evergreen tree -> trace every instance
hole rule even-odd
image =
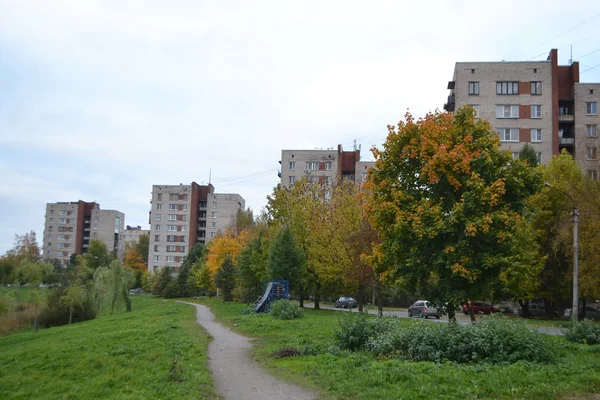
[[[519,153],[519,159],[525,162],[529,165],[533,167],[536,167],[539,163],[536,151],[535,150],[529,143],[526,143]]]
[[[216,284],[223,292],[223,301],[233,301],[233,290],[236,284],[236,272],[234,264],[230,256],[227,256],[224,260],[215,277]]]
[[[276,237],[271,247],[269,257],[268,268],[271,279],[279,279],[288,280],[292,288],[297,288],[301,272],[303,268],[303,258],[301,253],[298,249],[294,237],[289,229],[284,228]]]

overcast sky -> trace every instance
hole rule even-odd
[[[0,255],[12,246],[14,234],[35,230],[41,243],[46,202],[94,200],[104,209],[116,209],[126,213],[126,224],[148,226],[149,203],[152,184],[207,183],[211,169],[216,192],[240,193],[257,213],[278,181],[277,172],[282,149],[334,148],[338,144],[351,151],[355,138],[362,147],[363,159],[373,159],[368,149],[383,142],[388,124],[396,124],[408,109],[418,116],[444,106],[455,61],[544,60],[551,47],[559,48],[559,63],[567,64],[572,43],[574,59],[581,62],[582,81],[600,81],[600,6],[598,1],[505,1],[495,4],[479,1],[224,1],[0,0]]]

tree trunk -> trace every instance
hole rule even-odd
[[[126,312],[131,312],[132,310],[131,301],[127,293],[125,293],[124,298],[125,298],[126,306]]]
[[[373,284],[372,291],[372,300],[371,304],[374,305],[376,304],[376,284]]]
[[[359,312],[363,312],[364,294],[364,288],[362,284],[360,284],[358,290],[358,310]]]
[[[38,330],[38,321],[37,316],[34,320],[34,332],[37,332]]]
[[[320,309],[320,294],[321,286],[320,282],[317,282],[315,286],[315,294],[314,309]]]
[[[525,318],[530,318],[529,306],[529,302],[528,300],[524,301],[522,300],[518,300],[519,305],[521,306],[522,312],[522,317]]]
[[[450,301],[447,305],[447,309],[448,317],[449,321],[454,322],[456,322],[456,311],[453,303],[451,302]]]
[[[69,324],[72,324],[73,309],[71,306],[69,309]]]
[[[382,317],[383,315],[383,300],[381,283],[378,283],[377,286],[377,295],[378,313],[379,317]]]
[[[301,283],[300,282],[299,289],[299,307],[303,308],[304,306],[304,285]]]
[[[582,320],[586,318],[586,313],[587,299],[584,297],[583,296],[581,300],[582,302],[582,311],[579,315],[578,313],[579,320]]]
[[[468,313],[470,317],[470,319],[472,323],[476,322],[476,318],[472,304],[472,302],[470,301],[468,301]]]

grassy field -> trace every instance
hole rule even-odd
[[[575,345],[560,337],[546,337],[557,348],[558,360],[555,364],[540,364],[523,362],[505,365],[462,365],[451,363],[410,362],[395,359],[378,360],[366,352],[334,355],[321,351],[332,343],[332,334],[338,323],[338,312],[306,309],[304,318],[288,321],[275,320],[272,316],[263,314],[241,314],[244,305],[211,300],[202,303],[209,305],[222,323],[245,335],[256,338],[256,346],[252,356],[275,374],[308,387],[320,389],[325,397],[344,399],[458,399],[469,398],[512,399],[597,398],[600,388],[600,346]],[[286,347],[320,349],[322,354],[279,359],[270,357],[272,353]],[[419,322],[406,319],[407,324]]]
[[[195,324],[195,311],[192,307],[142,296],[133,298],[133,312],[104,317],[81,323],[34,332],[18,333],[0,338],[0,399],[30,399],[34,398],[63,399],[110,398],[127,399],[199,399],[214,398],[212,380],[207,367],[206,349],[210,338]]]

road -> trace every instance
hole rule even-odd
[[[531,327],[536,329],[542,333],[552,335],[563,335],[563,332],[561,328],[546,326],[531,326]],[[409,318],[407,310],[393,311],[387,311],[383,310],[383,316],[392,316],[402,318]],[[352,309],[348,309],[336,308],[332,306],[320,304],[320,308],[335,311],[358,312],[358,308]],[[457,313],[456,318],[457,322],[461,324],[466,324],[470,323],[470,317],[461,313]],[[444,323],[449,321],[447,316],[443,316],[439,319],[431,318],[426,321]],[[305,308],[314,308],[314,303],[305,301]],[[368,314],[378,315],[378,310],[367,310]]]

